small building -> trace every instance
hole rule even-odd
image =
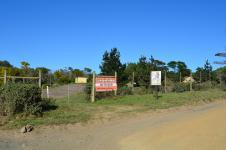
[[[75,79],[75,83],[78,84],[86,84],[88,79],[87,77],[76,77]]]
[[[191,83],[195,82],[195,81],[193,77],[185,77],[185,78],[183,82],[184,83],[188,83],[193,82]]]

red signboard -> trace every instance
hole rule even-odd
[[[96,91],[99,92],[112,91],[116,91],[117,89],[117,81],[116,77],[112,76],[99,76],[97,77],[96,78],[96,84],[95,88],[96,86]]]

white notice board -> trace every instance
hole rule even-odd
[[[152,71],[151,74],[151,85],[159,85],[160,87],[161,83],[161,71]]]

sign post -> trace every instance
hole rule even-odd
[[[91,96],[91,101],[92,103],[95,102],[95,79],[96,81],[95,77],[96,79],[95,75],[96,77],[95,72],[93,72],[93,78],[92,83]]]
[[[115,83],[117,87],[117,72],[115,72],[115,82],[114,85]],[[113,91],[116,93],[114,93],[116,97],[117,95],[117,88]]]
[[[157,100],[158,98],[159,87],[161,86],[161,71],[151,71],[151,85],[155,87],[155,92],[154,96],[155,96]]]

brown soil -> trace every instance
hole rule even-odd
[[[17,131],[0,131],[0,150],[41,150],[101,150],[179,150],[226,150],[226,102],[222,101],[201,106],[191,107],[182,107],[180,108],[142,114],[134,117],[119,119],[107,122],[90,123],[85,125],[69,125],[45,127],[37,128],[34,132],[27,134],[22,134]]]

